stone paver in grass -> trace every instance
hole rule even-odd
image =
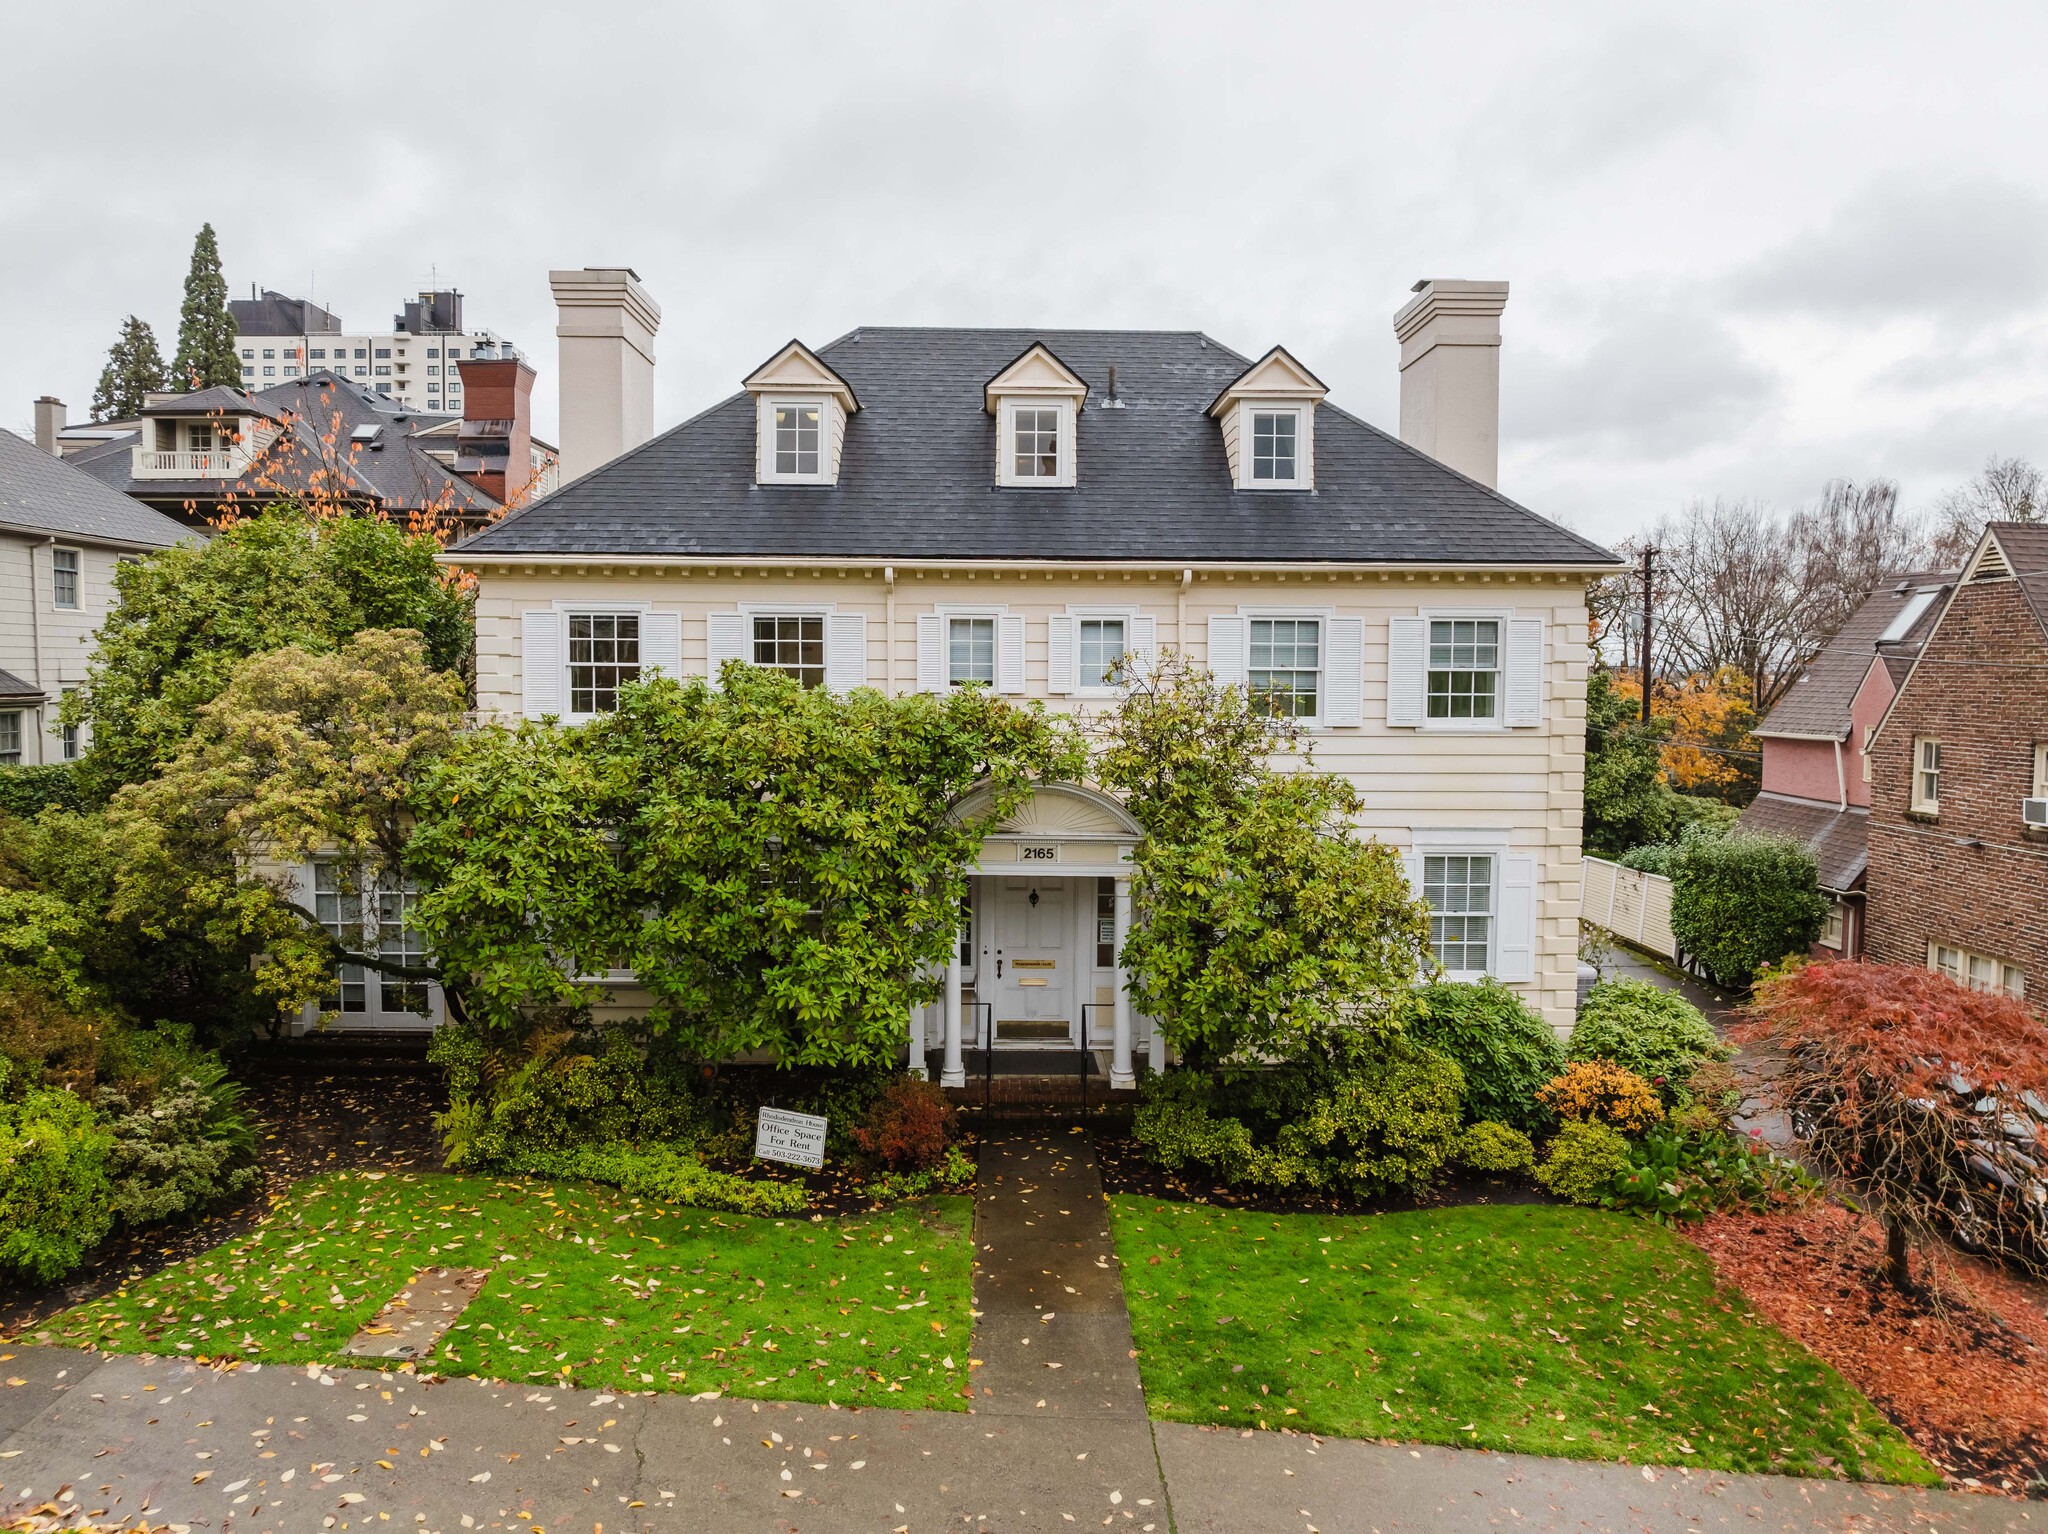
[[[352,1338],[344,1351],[355,1358],[423,1360],[481,1289],[489,1273],[480,1269],[437,1267],[421,1271]]]
[[[777,1219],[655,1206],[597,1185],[437,1174],[366,1172],[303,1181],[247,1236],[45,1322],[24,1340],[114,1351],[238,1357],[297,1364],[343,1360],[351,1340],[423,1267],[457,1263],[490,1273],[481,1290],[422,1365],[444,1373],[611,1388],[963,1409],[970,1334],[971,1203],[949,1197],[857,1218]]]
[[[1156,1419],[1445,1444],[1570,1457],[1927,1483],[1939,1478],[1901,1434],[1836,1373],[1762,1319],[1737,1293],[1716,1287],[1712,1267],[1695,1249],[1650,1222],[1600,1211],[1542,1205],[1465,1207],[1374,1216],[1263,1215],[1119,1194],[1110,1206],[1150,1411]]]

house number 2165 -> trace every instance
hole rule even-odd
[[[1033,845],[1024,843],[1019,849],[1019,862],[1056,862],[1058,858],[1058,844]]]

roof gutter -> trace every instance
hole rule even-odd
[[[148,553],[174,547],[176,543],[152,543],[87,531],[71,529],[53,530],[46,526],[32,526],[0,520],[0,533],[9,533],[33,539],[47,539],[54,543],[73,543]]]
[[[669,570],[822,569],[877,573],[889,567],[898,574],[955,571],[1056,575],[1066,571],[1108,569],[1177,579],[1191,570],[1184,561],[1005,558],[908,560],[885,554],[858,557],[773,554],[703,556],[594,553],[501,554],[483,551],[467,552],[459,547],[436,554],[437,564],[479,570],[498,565],[507,573],[523,569],[559,571],[564,568],[623,570]],[[1603,562],[1431,563],[1416,561],[1274,561],[1210,561],[1191,568],[1196,574],[1378,574],[1432,579],[1505,576],[1604,575],[1624,567]]]

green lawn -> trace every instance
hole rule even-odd
[[[859,1218],[778,1220],[653,1206],[598,1185],[429,1174],[345,1173],[302,1181],[250,1235],[50,1320],[49,1341],[121,1352],[232,1354],[285,1363],[340,1362],[343,1347],[423,1266],[449,1264],[490,1270],[482,1292],[423,1366],[454,1373],[615,1389],[720,1390],[734,1395],[963,1410],[970,1338],[971,1200],[954,1196]]]
[[[1145,1388],[1155,1417],[1578,1457],[1761,1471],[1934,1483],[1939,1476],[1863,1396],[1727,1290],[1717,1288],[1706,1256],[1651,1222],[1599,1211],[1542,1205],[1469,1207],[1371,1217],[1267,1216],[1123,1195],[1110,1200]]]

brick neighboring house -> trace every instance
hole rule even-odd
[[[1811,951],[1814,958],[1860,958],[1863,952],[1869,815],[1872,793],[1864,750],[1938,618],[1955,572],[1907,574],[1871,592],[1756,729],[1763,755],[1761,791],[1739,818],[1741,828],[1795,837],[1816,855],[1821,889],[1832,901],[1828,922]]]
[[[1878,961],[1929,966],[1973,985],[2048,1000],[2048,829],[2025,824],[2022,800],[2048,795],[2048,525],[1991,523],[1871,740],[1867,956]]]

